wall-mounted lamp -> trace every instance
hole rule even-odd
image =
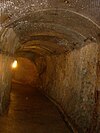
[[[12,67],[14,70],[17,66],[17,60],[14,60],[13,64],[12,62]]]

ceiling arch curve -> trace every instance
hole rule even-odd
[[[81,7],[79,3],[77,3],[73,0],[70,2],[71,5],[68,6],[68,2],[67,4],[62,0],[58,0],[54,1],[46,0],[42,1],[38,0],[37,2],[35,1],[27,2],[26,0],[26,4],[21,1],[20,0],[19,4],[13,0],[11,0],[9,4],[5,6],[6,10],[7,10],[6,15],[8,14],[8,18],[6,21],[4,18],[4,23],[2,23],[3,28],[4,27],[9,27],[13,28],[15,32],[19,39],[21,46],[20,44],[20,49],[17,50],[30,51],[36,53],[43,53],[43,51],[46,53],[61,53],[59,49],[64,52],[73,50],[77,48],[81,48],[86,43],[83,43],[87,40],[93,41],[98,43],[100,40],[99,33],[100,35],[100,26],[95,21],[90,18],[93,18],[89,16],[84,14],[83,8],[82,10],[80,7]],[[83,13],[78,11],[77,4],[79,8]],[[54,5],[55,2],[58,2],[57,5]],[[75,3],[75,5],[72,4],[72,1]],[[84,8],[86,9],[85,5],[83,4]],[[96,3],[95,3],[95,5],[100,5]],[[86,7],[89,8],[90,10],[90,7]],[[31,43],[30,44],[30,45],[27,44]]]

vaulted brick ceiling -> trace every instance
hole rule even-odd
[[[97,44],[100,40],[100,0],[69,0],[8,0],[10,1],[6,0],[4,1],[0,1],[1,10],[2,12],[0,20],[1,23],[3,28],[5,27],[9,27],[13,28],[20,41],[20,47],[17,51],[17,53],[26,53],[24,54],[32,53],[35,55],[42,56],[50,54],[59,54],[65,52],[69,52],[75,49],[81,48],[85,45],[87,40],[97,42]]]

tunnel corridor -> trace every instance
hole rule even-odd
[[[53,104],[53,103],[48,100],[45,96],[37,91],[37,89],[31,87],[26,85],[17,84],[13,84],[12,86],[12,90],[10,103],[8,111],[8,113],[5,113],[0,119],[0,133],[52,133],[50,132],[55,133],[70,133],[72,132],[70,128],[66,124],[63,120],[58,110]]]
[[[100,133],[100,0],[0,0],[0,133],[72,133]],[[13,64],[14,60],[16,62],[14,66]],[[16,63],[17,67],[15,69]]]

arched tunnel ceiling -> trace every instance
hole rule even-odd
[[[86,43],[83,43],[87,40],[98,42],[100,41],[100,0],[48,0],[3,0],[5,1],[0,1],[1,10],[2,14],[1,15],[0,20],[2,27],[2,28],[7,27],[13,28],[16,34],[19,38],[20,43],[21,45],[19,49],[17,50],[18,56],[20,52],[26,53],[34,53],[32,54],[43,56],[41,55],[55,54],[59,54],[63,52],[67,52],[77,48],[81,48]]]

